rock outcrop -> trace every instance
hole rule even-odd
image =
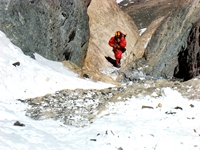
[[[25,54],[32,56],[35,52],[50,60],[60,61],[65,60],[69,60],[82,68],[88,46],[89,36],[89,29],[87,12],[87,8],[91,0],[26,0],[22,1],[8,0],[1,0],[0,5],[0,29],[10,38],[13,43],[22,49]]]
[[[182,49],[181,50],[178,55],[178,65],[175,70],[174,76],[178,78],[183,78],[184,82],[185,81],[189,80],[195,77],[200,75],[200,20],[198,20],[193,26],[190,32],[187,42],[187,47]]]
[[[123,54],[122,65],[123,66],[127,65],[125,61],[130,54],[134,49],[133,48],[135,44],[139,37],[139,33],[137,28],[131,18],[125,13],[120,9],[115,0],[104,1],[98,0],[92,0],[88,8],[89,21],[90,31],[90,37],[88,49],[86,59],[85,58],[84,71],[93,79],[101,80],[102,82],[102,76],[106,76],[102,74],[101,70],[104,70],[112,68],[114,66],[105,58],[115,59],[113,54],[112,49],[108,44],[109,39],[115,34],[115,31],[120,30],[124,33],[128,35],[126,36],[127,44],[127,51]],[[137,51],[133,52],[137,54]]]
[[[182,49],[187,47],[187,39],[189,35],[193,23],[195,23],[200,17],[199,18],[200,8],[200,4],[198,0],[186,0],[184,1],[180,1],[183,3],[179,3],[178,7],[175,9],[169,12],[160,23],[153,34],[145,50],[144,57],[140,59],[138,59],[134,65],[133,63],[128,67],[126,67],[130,69],[125,70],[124,68],[125,73],[128,70],[130,70],[127,72],[132,72],[131,70],[137,69],[138,68],[142,68],[142,70],[141,71],[148,75],[155,77],[161,76],[165,78],[172,78],[174,75],[174,71],[176,67],[178,64],[178,55],[179,53]]]

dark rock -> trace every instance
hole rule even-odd
[[[183,110],[183,108],[178,106],[173,109],[178,109]]]
[[[189,118],[191,117],[187,117],[187,119],[195,119],[195,117]]]
[[[186,81],[200,75],[200,20],[198,20],[193,26],[190,32],[187,42],[187,46],[186,48],[182,47],[182,48],[178,55],[178,64],[174,73],[174,76],[178,78],[183,78],[184,81]]]
[[[164,113],[166,114],[176,114],[176,112],[167,111],[167,112]]]
[[[193,104],[189,104],[191,105],[189,106],[193,108],[195,106]]]
[[[142,106],[142,109],[146,108],[151,109],[155,109],[151,106]]]
[[[85,78],[89,78],[90,77],[86,74],[83,74],[84,79]]]
[[[16,67],[16,66],[20,66],[20,62],[16,62],[12,64],[12,65]]]
[[[25,126],[25,125],[21,123],[18,121],[17,120],[14,124],[14,126]]]
[[[48,59],[58,61],[69,60],[79,66],[83,65],[84,58],[85,58],[88,45],[89,37],[89,29],[87,12],[87,8],[91,0],[37,0],[21,1],[11,0],[9,1],[5,0],[1,0],[0,5],[0,28],[11,40],[14,44],[21,48],[23,52],[27,55],[34,57],[33,54],[36,52]]]
[[[98,141],[95,139],[90,139],[90,141]]]

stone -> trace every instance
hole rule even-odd
[[[16,66],[14,67],[20,66],[20,62],[16,62],[12,64],[14,66]]]
[[[161,109],[162,105],[161,102],[160,104],[159,102],[158,107],[160,107]]]
[[[20,121],[16,121],[14,124],[14,126],[22,126],[20,127],[26,126],[24,124],[19,122]]]
[[[147,106],[143,105],[142,108],[143,109],[147,108],[150,109],[155,109],[151,106]]]

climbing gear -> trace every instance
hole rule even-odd
[[[121,37],[121,32],[120,31],[116,31],[115,33],[115,37]]]

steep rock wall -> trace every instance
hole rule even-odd
[[[186,0],[178,5],[176,9],[169,12],[159,24],[148,43],[146,49],[145,47],[145,52],[142,58],[136,60],[135,62],[128,65],[123,69],[124,75],[120,76],[117,80],[121,81],[125,78],[132,80],[131,72],[140,68],[140,71],[147,75],[149,75],[156,78],[160,76],[166,78],[173,78],[175,69],[178,64],[178,55],[181,50],[187,48],[187,39],[189,35],[193,23],[194,23],[199,19],[200,9],[200,4],[198,0]]]
[[[187,42],[187,47],[185,48],[183,47],[179,53],[178,56],[178,65],[175,70],[174,75],[174,76],[178,78],[182,78],[185,81],[189,80],[195,77],[200,75],[200,20],[198,20],[193,26],[190,32]]]
[[[16,0],[1,0],[0,5],[0,29],[10,38],[13,43],[21,48],[25,54],[32,56],[35,51],[46,58],[57,61],[69,60],[81,67],[83,63],[86,53],[88,45],[89,37],[89,29],[87,12],[87,8],[91,0]]]
[[[182,47],[186,47],[187,45],[187,38],[192,27],[192,24],[196,22],[199,18],[200,8],[199,10],[200,6],[199,0],[188,0],[178,7],[167,16],[165,20],[163,20],[161,24],[156,31],[151,40],[145,52],[145,64],[148,64],[148,66],[145,70],[146,74],[149,74],[153,76],[161,76],[169,78],[173,77],[175,67],[177,66],[178,62],[178,54],[180,51]]]

